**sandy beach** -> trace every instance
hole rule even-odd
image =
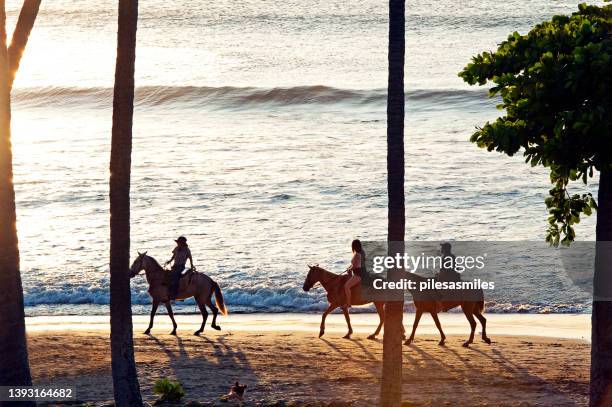
[[[142,316],[135,316],[135,349],[141,387],[146,400],[153,402],[152,385],[159,378],[167,377],[179,380],[187,392],[186,400],[228,405],[217,401],[234,380],[248,384],[247,400],[253,405],[284,401],[296,403],[345,402],[357,406],[372,406],[378,398],[383,340],[372,341],[365,338],[373,328],[374,315],[354,315],[355,334],[352,340],[342,339],[344,328],[342,315],[331,315],[324,339],[317,339],[318,316],[289,314],[231,315],[221,320],[222,331],[206,330],[204,335],[195,338],[191,333],[198,325],[197,315],[179,315],[179,337],[170,336],[166,315],[159,316],[151,336],[142,334],[147,319]],[[494,340],[490,346],[478,341],[468,350],[460,346],[468,332],[462,314],[445,314],[440,317],[449,337],[446,347],[439,347],[430,318],[424,317],[414,344],[404,349],[404,400],[406,406],[581,406],[587,403],[589,354],[588,332],[590,315],[489,315],[489,336]],[[35,384],[76,386],[78,399],[100,405],[112,399],[108,330],[105,317],[28,317],[29,347]],[[410,327],[413,315],[405,314],[405,326]]]

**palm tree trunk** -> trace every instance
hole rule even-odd
[[[612,297],[612,274],[610,270],[612,263],[612,170],[602,170],[600,174],[596,234],[597,245],[596,250],[594,278],[594,297],[592,315],[591,373],[590,388],[590,406],[595,407],[612,405]],[[607,297],[607,300],[598,300],[597,297]]]
[[[15,195],[13,182],[11,140],[10,124],[11,118],[8,53],[7,48],[5,1],[0,0],[0,283],[3,293],[0,297],[0,360],[0,386],[17,385],[26,386],[32,383],[30,374],[25,329],[23,294],[19,266],[19,257],[16,218]],[[35,403],[20,403],[19,405],[35,406]],[[7,406],[11,403],[0,403]]]
[[[389,33],[387,123],[387,160],[388,182],[388,242],[403,242],[405,235],[404,161],[404,66],[405,44],[405,0],[389,0]],[[399,407],[401,403],[402,369],[402,335],[403,295],[401,300],[387,302],[385,309],[385,328],[383,342],[383,361],[380,404],[383,407]],[[404,245],[391,244],[388,246],[398,248]]]
[[[134,78],[136,35],[138,11],[138,0],[119,0],[118,38],[113,107],[113,118],[110,169],[110,302],[111,326],[111,349],[113,382],[115,405],[119,407],[142,406],[142,403],[134,356],[129,267],[130,241],[130,184],[134,87]]]
[[[21,58],[38,13],[41,2],[41,0],[24,0],[12,38],[10,46],[8,47],[9,71],[9,89],[12,87],[15,76],[20,64]]]

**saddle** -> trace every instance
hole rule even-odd
[[[182,273],[179,280],[179,284],[185,277],[189,277],[187,284],[188,285],[190,284],[193,277],[193,276],[198,272],[193,270],[189,270],[183,273]],[[165,272],[164,277],[162,284],[163,285],[167,287],[171,286],[170,285],[170,280],[171,270],[167,269],[164,269]]]
[[[361,290],[361,283],[356,285],[351,288],[351,300],[352,304],[357,305],[365,304],[367,302],[363,298]],[[343,301],[347,300],[345,298],[344,288],[346,283],[350,278],[350,277],[347,273],[341,277],[339,286],[338,284],[336,295]]]
[[[343,274],[345,275],[342,275],[340,280],[340,284],[338,288],[338,292],[340,293],[344,292],[344,287],[350,277],[348,274]]]
[[[482,290],[476,289],[456,289],[452,290],[434,290],[436,297],[436,304],[439,312],[446,312],[464,301],[476,302],[484,300],[484,294]],[[436,281],[445,282],[461,282],[461,275],[455,272],[445,274],[439,273],[435,278]]]

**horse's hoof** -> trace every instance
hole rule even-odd
[[[491,343],[491,342],[490,338],[486,337],[484,338],[483,339],[483,340],[485,343],[490,345]]]
[[[412,341],[411,339],[407,339],[404,343],[404,345],[409,346],[411,345]]]
[[[201,333],[198,329],[198,331],[195,331],[194,334],[196,336],[200,336],[200,332]]]
[[[145,335],[149,335],[150,333],[150,329],[148,329],[145,331],[144,332]]]
[[[470,343],[471,342],[467,341],[463,343],[462,346],[466,348],[469,347]]]
[[[369,336],[366,338],[369,340],[376,340],[376,336],[373,334]]]
[[[350,339],[351,337],[351,333],[347,333],[344,337],[343,335],[343,339]]]
[[[176,330],[174,330],[169,334],[174,336],[178,335],[176,334]]]
[[[438,344],[440,346],[444,346],[445,344],[445,340],[443,339],[444,340],[440,340]]]
[[[320,338],[324,335],[324,331],[322,329],[319,333],[319,338]]]
[[[212,328],[219,331],[221,330],[221,327],[217,325],[211,325]]]

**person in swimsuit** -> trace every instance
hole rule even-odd
[[[194,270],[192,256],[189,248],[187,244],[187,239],[183,236],[181,236],[175,240],[177,246],[174,248],[172,258],[164,264],[167,265],[174,261],[174,263],[171,269],[169,293],[170,300],[176,299],[179,287],[180,279],[182,272],[184,271],[187,260],[190,262],[191,269]]]
[[[360,283],[362,276],[365,271],[365,255],[360,240],[356,239],[353,240],[351,245],[353,256],[351,260],[351,263],[347,270],[350,277],[348,281],[346,282],[344,287],[347,307],[351,307],[351,288]]]

